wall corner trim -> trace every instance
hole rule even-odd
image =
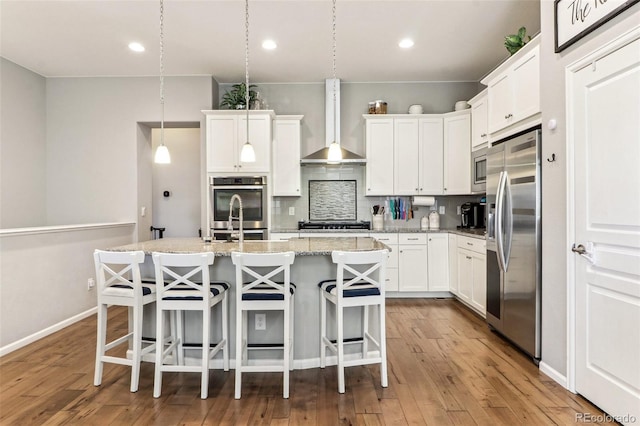
[[[540,372],[541,372],[549,377],[562,386],[563,388],[568,389],[567,384],[567,378],[556,370],[547,364],[543,360],[539,364],[539,368]]]

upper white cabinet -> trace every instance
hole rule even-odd
[[[474,150],[483,148],[488,146],[488,110],[487,89],[485,89],[469,101],[471,108],[471,149]]]
[[[424,118],[419,119],[419,137],[420,145],[419,156],[420,160],[419,175],[419,189],[418,194],[431,195],[438,195],[443,193],[443,152],[444,148],[443,125],[443,119],[440,117]]]
[[[448,195],[469,194],[471,191],[471,169],[470,146],[471,118],[469,110],[455,112],[444,115],[444,152],[443,165],[444,169],[443,178],[443,194]]]
[[[391,118],[373,118],[366,120],[365,131],[366,153],[367,163],[365,173],[365,195],[393,195],[394,175],[393,161],[394,155],[394,120]]]
[[[274,123],[274,127],[272,175],[272,196],[301,196],[300,145],[300,141],[301,123],[302,115],[295,116],[276,116]]]
[[[247,140],[246,112],[242,112],[230,110],[217,110],[213,111],[202,111],[206,116],[206,145],[207,171],[211,173],[232,173],[237,172],[248,173],[270,173],[273,111],[250,111],[249,126],[249,140],[255,150],[256,161],[252,163],[245,163],[240,161],[240,155],[242,146]]]
[[[480,82],[488,86],[488,129],[491,134],[500,131],[533,115],[540,112],[540,64],[539,37],[536,37]]]

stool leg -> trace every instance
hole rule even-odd
[[[291,345],[290,338],[290,306],[285,305],[284,316],[283,320],[284,324],[284,337],[283,342],[284,346],[283,361],[283,398],[288,399],[289,397],[289,379],[290,369],[289,371]]]
[[[320,299],[320,367],[325,369],[326,365],[326,345],[324,339],[326,336],[326,332],[327,328],[326,319],[327,302],[321,290]]]
[[[154,385],[153,398],[159,398],[161,394],[162,382],[162,370],[164,347],[164,315],[162,310],[158,309],[156,317],[156,357],[155,362]]]
[[[290,337],[290,360],[290,370],[293,371],[294,369],[293,361],[294,359],[294,343],[293,338],[294,334],[295,322],[294,308],[295,304],[294,300],[294,296],[292,294],[290,301]]]
[[[379,315],[380,333],[380,348],[381,364],[380,368],[381,382],[381,387],[388,387],[387,363],[386,346],[386,331],[385,306],[384,301],[378,306]]]
[[[222,349],[223,353],[223,365],[224,371],[229,371],[229,327],[228,308],[229,300],[228,302],[227,292],[225,292],[223,297],[222,304],[222,338],[224,342],[224,345]]]
[[[243,327],[242,334],[242,358],[248,365],[248,311],[243,311],[243,318],[242,323]]]
[[[242,363],[243,343],[242,345],[243,335],[243,330],[244,328],[242,322],[244,317],[242,307],[237,304],[236,307],[236,347],[235,358],[236,356],[235,365],[235,399],[241,399],[241,385]]]
[[[367,336],[369,332],[369,306],[364,304],[363,309],[363,337],[362,354],[362,358],[365,359],[368,357],[368,345],[369,341]]]
[[[203,317],[203,330],[202,341],[201,364],[201,399],[206,399],[208,395],[209,368],[210,350],[210,330],[211,318],[210,320],[211,307],[207,306],[203,311],[202,315]],[[209,303],[205,301],[205,303]]]
[[[130,391],[133,392],[137,392],[138,388],[140,368],[141,358],[141,344],[142,346],[141,338],[142,330],[141,332],[143,318],[142,311],[142,306],[133,306],[132,325],[133,330],[132,341],[132,365]]]
[[[107,319],[107,305],[100,303],[98,307],[97,324],[97,333],[96,354],[94,378],[94,385],[98,387],[101,383],[103,368],[103,363],[102,358],[105,354]]]
[[[178,365],[184,365],[184,318],[184,311],[180,310],[175,312],[176,320],[176,330],[175,334],[172,334],[173,338],[177,340],[177,353],[178,359],[177,361]]]
[[[337,346],[338,358],[337,362],[338,372],[338,389],[339,393],[345,393],[345,378],[344,355],[344,330],[343,326],[344,308],[341,306],[336,306],[337,330]]]

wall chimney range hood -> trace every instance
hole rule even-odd
[[[336,94],[335,113],[336,121],[335,119],[336,130],[334,134],[334,127],[333,79],[326,79],[325,84],[325,131],[326,145],[325,147],[302,158],[300,162],[303,165],[320,165],[335,164],[328,162],[329,145],[333,142],[333,134],[340,135],[340,80],[336,78]],[[350,151],[341,146],[342,158],[339,164],[347,164],[351,165],[358,164],[366,164],[366,159],[361,156]]]

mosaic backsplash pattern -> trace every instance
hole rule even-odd
[[[357,220],[357,209],[356,196],[357,180],[309,180],[309,219],[312,221],[325,221],[330,220],[353,221]]]

